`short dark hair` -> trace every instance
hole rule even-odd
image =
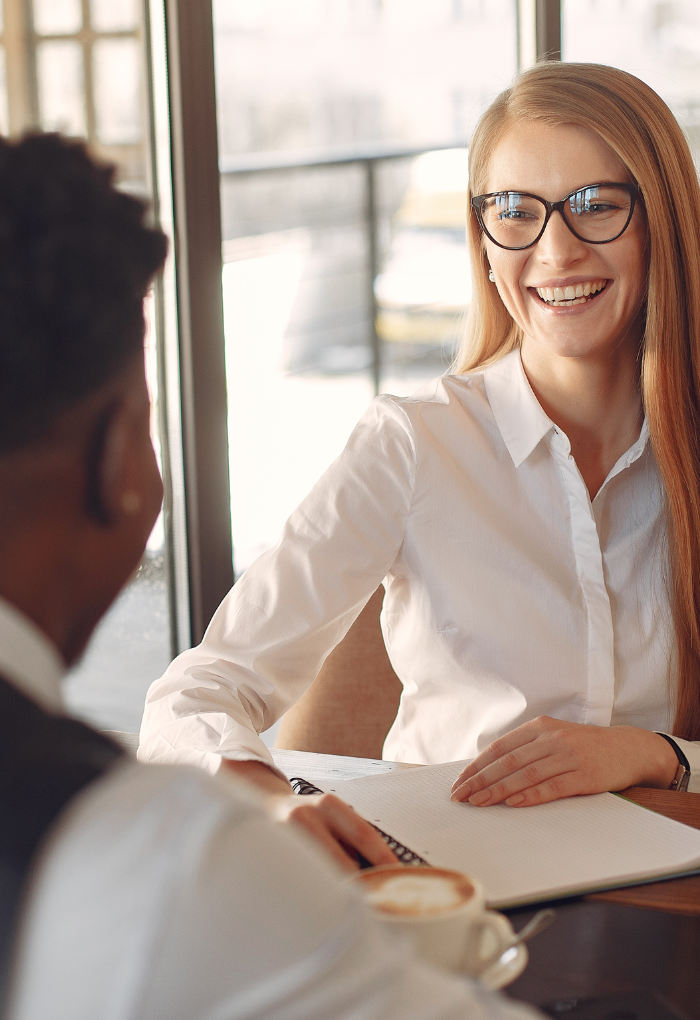
[[[58,413],[80,401],[119,373],[144,344],[143,300],[152,278],[164,262],[168,246],[164,233],[145,224],[147,204],[114,188],[115,168],[93,161],[83,143],[53,134],[31,134],[16,142],[0,138],[0,454],[26,445],[43,436]]]

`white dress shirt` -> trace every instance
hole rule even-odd
[[[387,587],[381,621],[389,658],[403,685],[400,707],[384,747],[384,757],[420,764],[473,758],[494,739],[539,714],[601,726],[626,724],[667,732],[674,716],[673,633],[666,584],[665,532],[660,479],[645,424],[637,442],[617,461],[592,503],[565,434],[550,420],[534,396],[516,350],[491,366],[464,376],[445,376],[410,398],[378,397],[355,429],[344,451],[287,522],[280,542],[248,569],[219,607],[201,644],[179,656],[149,690],[141,734],[141,760],[196,763],[215,773],[222,758],[272,760],[259,736],[299,698],[381,581]],[[692,765],[691,789],[700,790],[700,746],[679,740]]]
[[[538,1020],[533,1010],[484,990],[474,982],[449,977],[417,962],[402,943],[387,938],[358,898],[339,882],[335,867],[305,838],[270,821],[251,789],[227,776],[214,780],[199,769],[146,767],[127,759],[72,800],[40,853],[25,906],[7,1020],[310,1020]],[[30,621],[0,599],[0,674],[49,711],[60,711],[61,662],[54,648]]]

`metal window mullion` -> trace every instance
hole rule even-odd
[[[88,29],[84,29],[77,33],[59,33],[35,35],[36,40],[41,42],[50,41],[55,41],[76,40],[82,43],[90,43],[99,39],[128,38],[136,39],[139,35],[138,30],[121,30],[98,32]]]
[[[191,632],[193,641],[199,642],[215,609],[233,583],[228,446],[228,426],[223,325],[221,231],[212,13],[211,0],[165,0],[173,198],[175,217],[177,299],[181,391],[180,395],[184,470]]]
[[[172,240],[163,271],[156,280],[155,293],[156,336],[158,360],[159,417],[163,447],[165,560],[165,568],[172,654],[176,654],[191,646],[188,557],[187,552],[184,472],[180,407],[180,379],[174,238],[175,234],[172,183],[165,16],[162,0],[142,0],[147,119],[146,151],[154,220]]]
[[[541,60],[561,60],[561,0],[516,0],[518,69],[522,70]]]
[[[174,310],[174,254],[171,246],[166,265],[154,282],[155,332],[157,359],[158,403],[157,408],[163,482],[164,569],[167,597],[171,657],[191,646],[184,508],[184,488],[181,449],[181,423],[179,413],[179,374],[176,338],[176,314]],[[142,33],[143,119],[148,193],[151,197],[151,214],[154,222],[172,238],[173,218],[170,172],[169,145],[159,146],[159,131],[167,131],[167,104],[159,101],[166,90],[164,27],[161,9],[152,10],[150,0],[141,0]],[[158,45],[154,54],[154,31]]]
[[[39,122],[38,97],[37,93],[35,51],[32,41],[33,35],[33,22],[30,0],[4,0],[4,11],[5,19],[4,40],[6,48],[9,127],[10,135],[18,135],[29,128],[36,127]]]
[[[561,60],[561,0],[536,0],[536,39],[537,59]]]
[[[374,283],[379,271],[379,252],[376,165],[376,160],[368,158],[365,162],[365,184],[366,188],[365,203],[365,218],[367,237],[368,313],[369,317],[369,337],[372,359],[372,375],[375,396],[379,394],[381,383],[381,342],[376,330],[377,304]]]
[[[90,0],[81,0],[83,24],[82,31],[79,35],[83,56],[83,81],[86,124],[86,136],[89,142],[93,144],[96,140],[96,117],[94,91],[94,81],[92,57],[93,53],[93,42],[91,28]]]

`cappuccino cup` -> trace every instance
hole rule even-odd
[[[360,892],[385,927],[405,934],[423,959],[443,969],[478,976],[500,957],[510,943],[513,933],[508,921],[503,915],[486,910],[483,889],[473,878],[457,871],[434,867],[391,865],[382,865],[358,872],[348,880]]]

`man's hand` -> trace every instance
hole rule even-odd
[[[271,798],[273,816],[282,821],[288,821],[301,826],[317,840],[340,867],[347,871],[357,871],[359,866],[354,850],[375,865],[399,863],[397,858],[374,828],[341,799],[332,794],[319,794],[300,797],[295,795],[282,797],[277,795]]]
[[[224,759],[223,764],[231,771],[259,787],[268,794],[268,805],[273,815],[277,820],[301,826],[317,840],[337,863],[346,871],[354,871],[358,869],[355,851],[375,865],[399,863],[397,858],[374,828],[337,797],[331,794],[312,795],[300,797],[294,794],[289,783],[261,761],[235,761]]]
[[[605,727],[576,724],[542,716],[520,726],[492,743],[459,775],[452,788],[452,800],[483,806],[505,802],[508,806],[523,807],[547,802],[569,796],[621,790],[633,785],[668,788],[676,773],[678,762],[672,747],[659,735],[640,728],[625,726]]]

